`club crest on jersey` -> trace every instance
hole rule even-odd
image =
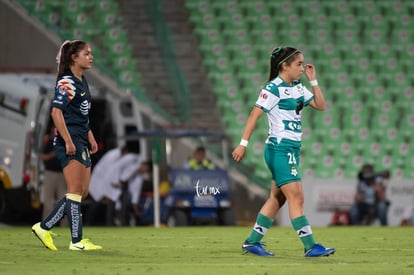
[[[301,94],[299,95],[303,95],[304,94],[303,89],[301,85],[297,85],[296,88],[297,86],[298,92]]]
[[[296,166],[292,166],[291,169],[291,175],[296,176],[297,176],[298,172],[297,171]]]

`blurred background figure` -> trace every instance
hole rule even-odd
[[[207,159],[205,147],[201,146],[200,146],[195,149],[195,150],[192,157],[187,161],[184,166],[186,169],[197,170],[211,170],[215,168],[211,161]]]
[[[149,173],[152,168],[152,163],[143,161],[139,155],[128,151],[126,147],[122,148],[116,148],[108,151],[96,165],[92,171],[91,182],[89,191],[93,201],[88,212],[87,223],[92,225],[98,223],[100,214],[104,212],[105,225],[109,226],[122,225],[130,225],[130,212],[134,212],[137,216],[139,213],[139,200],[144,179],[149,178]]]
[[[358,180],[355,201],[350,210],[351,221],[352,225],[369,225],[374,223],[377,218],[382,226],[388,225],[387,215],[390,203],[386,197],[386,191],[387,183],[390,177],[390,173],[388,171],[382,172],[375,172],[372,164],[364,164],[358,175]]]
[[[55,129],[52,123],[50,123],[46,132],[43,138],[43,143],[42,152],[39,156],[39,159],[43,161],[44,169],[44,173],[43,182],[41,190],[41,197],[43,202],[42,219],[45,219],[52,210],[58,200],[66,195],[67,190],[62,168],[60,163],[55,154],[53,147],[53,141],[55,134]],[[68,224],[67,219],[62,219],[60,223],[61,226],[67,226]]]
[[[411,205],[406,206],[403,213],[402,218],[400,225],[403,226],[414,225],[414,203],[409,204]]]
[[[96,218],[100,212],[101,209],[105,209],[105,224],[109,226],[114,226],[115,202],[107,196],[108,188],[110,188],[111,183],[109,182],[114,172],[114,168],[119,161],[129,152],[126,146],[121,148],[115,148],[108,151],[104,155],[94,167],[92,171],[89,189],[89,194],[93,201],[88,210],[87,219],[87,224],[96,224]]]
[[[127,167],[122,172],[119,178],[119,183],[112,184],[113,187],[122,190],[121,196],[118,202],[116,209],[120,209],[119,210],[120,225],[130,225],[131,218],[135,219],[135,220],[139,219],[139,215],[141,214],[141,210],[139,206],[144,181],[152,182],[152,161],[139,161],[137,162],[133,162]]]

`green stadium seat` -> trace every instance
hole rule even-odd
[[[200,41],[200,44],[205,46],[203,47],[209,47],[206,45],[211,45],[220,43],[224,45],[221,35],[217,29],[216,29],[200,28],[195,30],[195,34]]]
[[[214,70],[219,71],[223,73],[230,72],[232,69],[231,63],[229,61],[226,57],[221,57],[217,58],[212,58],[204,59],[203,62],[204,66],[209,70]]]
[[[249,16],[260,16],[260,15],[268,13],[267,6],[267,4],[262,2],[263,1],[257,1],[253,0],[251,1],[242,1],[238,4],[240,8],[240,10],[244,13]]]
[[[255,167],[255,175],[256,175],[261,178],[266,180],[266,178],[269,182],[268,184],[270,185],[271,178],[271,174],[267,167],[264,163],[262,163],[258,162],[260,163],[256,166]]]
[[[248,114],[239,112],[240,113],[226,114],[229,112],[225,112],[225,114],[222,118],[222,122],[229,128],[234,128],[232,127],[240,128],[242,132],[243,129],[242,129],[244,125],[247,119]]]
[[[304,135],[303,145],[304,163],[303,170],[318,177],[337,177],[342,175],[346,178],[354,178],[364,162],[379,159],[387,165],[398,167],[402,172],[404,168],[395,157],[391,161],[385,157],[390,151],[411,150],[411,146],[405,146],[412,139],[410,131],[414,120],[410,103],[414,96],[410,61],[414,55],[414,38],[410,34],[412,22],[410,2],[400,2],[399,6],[391,1],[288,1],[206,1],[196,2],[204,12],[213,14],[219,23],[213,27],[219,32],[216,44],[223,44],[223,49],[214,45],[215,53],[207,68],[216,72],[231,75],[238,93],[236,98],[241,100],[243,105],[256,100],[258,90],[265,81],[269,70],[269,54],[273,48],[280,45],[297,47],[304,51],[306,61],[315,64],[321,85],[324,89],[328,108],[325,112],[303,112],[303,130],[308,133],[313,128],[311,136]],[[212,46],[211,38],[204,41],[200,40],[202,52],[206,56]],[[324,167],[315,161],[322,159],[324,164],[332,164],[330,171],[318,170]],[[233,105],[221,103],[225,108],[234,111]],[[214,85],[225,86],[213,76]],[[246,51],[239,51],[244,44],[250,45]],[[276,26],[285,25],[286,21],[290,23],[288,27],[280,29]],[[312,12],[313,17],[300,16]],[[318,148],[318,143],[320,147],[318,153],[312,151]],[[392,136],[394,132],[398,132],[397,138]],[[189,0],[192,4],[195,10],[194,0]],[[254,79],[250,78],[250,74],[255,74]],[[241,107],[242,113],[247,111]],[[327,124],[322,128],[318,125]],[[201,32],[196,27],[196,33]],[[221,63],[218,69],[217,63]],[[202,14],[198,11],[193,13]]]
[[[200,15],[202,16],[196,15],[190,17],[191,22],[195,23],[196,28],[214,30],[219,31],[220,29],[220,22],[212,12],[208,12]]]

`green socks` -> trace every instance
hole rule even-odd
[[[274,220],[259,213],[255,224],[250,234],[246,240],[246,242],[252,244],[259,243],[262,239],[267,231],[271,226],[272,225]]]
[[[301,216],[292,220],[291,222],[297,234],[301,240],[304,245],[305,249],[306,250],[310,249],[315,243],[315,241],[313,237],[311,228],[307,219],[305,216]]]
[[[315,242],[312,232],[312,230],[306,217],[305,216],[301,216],[296,218],[291,221],[292,225],[303,244],[306,250],[307,250],[314,246]],[[252,244],[259,243],[273,223],[274,220],[259,213],[255,224],[250,234],[246,240],[246,242]]]

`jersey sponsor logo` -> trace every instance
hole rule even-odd
[[[85,100],[81,103],[80,108],[80,110],[82,114],[86,116],[87,114],[88,116],[89,110],[89,104],[87,100]]]
[[[301,122],[299,121],[288,121],[284,120],[285,129],[288,130],[300,133],[301,131],[302,133],[302,129]]]

